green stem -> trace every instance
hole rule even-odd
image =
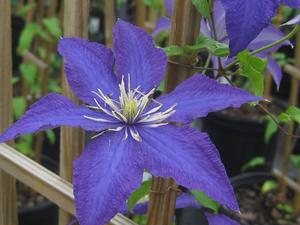
[[[206,62],[204,66],[205,69],[202,71],[202,74],[206,74],[207,69],[209,66],[212,56],[212,54],[210,53],[207,58]]]
[[[274,47],[288,40],[294,36],[299,30],[300,32],[300,25],[296,25],[291,32],[281,39],[263,47],[256,50],[250,53],[250,55],[255,55],[266,50]],[[229,69],[233,66],[239,62],[238,58],[231,63],[227,65],[224,69],[224,70],[228,70]]]

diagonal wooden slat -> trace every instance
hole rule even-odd
[[[72,184],[42,166],[29,158],[20,153],[11,147],[5,144],[0,144],[0,169],[4,171],[30,187],[51,201],[56,204],[65,211],[73,215],[75,214],[74,201],[74,197],[73,193]],[[109,225],[136,225],[135,223],[126,217],[120,214],[118,214],[110,221]]]

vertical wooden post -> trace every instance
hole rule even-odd
[[[284,176],[287,176],[289,171],[289,167],[290,161],[289,157],[290,157],[293,139],[291,136],[286,136],[285,140],[284,151],[284,157],[282,166],[281,170]],[[291,87],[289,101],[289,105],[297,105],[298,101],[299,85],[299,80],[293,77],[294,78],[291,78]],[[296,67],[300,68],[300,34],[298,34],[296,38],[297,38],[295,53]],[[278,197],[280,201],[281,201],[285,200],[286,194],[286,184],[283,178],[280,181],[280,185]],[[288,133],[293,133],[294,131],[294,124],[289,124],[288,129]],[[299,195],[298,198],[300,197]]]
[[[82,150],[84,145],[84,134],[82,130],[78,129],[63,127],[61,130],[60,158],[60,176],[69,181],[73,180],[72,179],[72,164],[74,159],[78,157]],[[89,5],[89,0],[64,0],[64,37],[82,37],[87,38],[88,34],[88,27]],[[78,102],[78,101],[69,87],[65,75],[62,82],[63,90],[63,94],[73,100]],[[70,215],[60,209],[59,218],[59,225],[67,225],[70,219]]]
[[[115,1],[110,0],[106,0],[104,1],[105,7],[105,44],[109,47],[111,47],[113,42],[112,39],[112,30],[115,23],[116,18],[115,11]]]
[[[150,195],[150,199],[148,211],[148,225],[169,225],[173,224],[173,219],[176,200],[177,192],[177,186],[173,179],[154,178]],[[170,44],[181,46],[188,44],[193,44],[199,34],[200,22],[201,17],[193,5],[191,0],[176,0],[172,25],[170,40]],[[190,76],[192,71],[187,68],[173,64],[169,64],[167,72],[166,89],[167,92],[172,91],[175,87],[189,76]],[[188,60],[182,57],[175,57],[171,60],[186,64],[191,64],[196,59],[192,57]]]
[[[135,20],[136,18],[135,24],[140,27],[143,28],[144,28],[145,24],[146,10],[143,0],[137,0],[135,1],[136,7],[136,16]]]
[[[0,0],[0,7],[1,11],[0,16],[0,80],[0,133],[3,133],[6,128],[11,124],[12,120],[12,81],[11,83],[12,75],[12,65],[11,26],[11,17],[10,0]],[[0,225],[18,225],[18,218],[16,194],[16,184],[15,179],[4,172],[5,171],[0,170]]]
[[[298,32],[296,41],[295,58],[295,65],[300,71],[300,33],[299,34]],[[293,100],[296,103],[293,105],[297,105],[298,103],[299,85],[299,80],[295,79],[293,79],[292,82],[293,87],[292,88],[295,93],[295,96]],[[300,214],[300,193],[298,192],[297,191],[295,198],[294,206],[295,210],[295,213]],[[300,183],[300,169],[298,169],[298,175],[297,182]]]

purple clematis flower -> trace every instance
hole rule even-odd
[[[144,168],[155,176],[174,178],[179,184],[188,188],[201,190],[215,200],[235,211],[239,210],[234,193],[217,150],[206,133],[202,133],[188,126],[193,119],[205,116],[210,112],[230,107],[238,107],[244,103],[261,99],[243,90],[219,83],[201,74],[195,75],[178,86],[174,91],[155,100],[151,97],[163,78],[167,62],[167,58],[163,50],[155,47],[150,35],[141,29],[119,19],[113,30],[114,40],[113,51],[99,44],[76,38],[64,38],[60,41],[58,50],[65,60],[65,70],[69,84],[77,97],[88,105],[79,107],[62,95],[54,94],[49,94],[30,107],[23,117],[8,129],[0,138],[0,143],[12,139],[21,134],[26,134],[60,126],[80,127],[86,130],[98,132],[94,138],[81,155],[74,163],[74,174],[73,178],[76,210],[77,217],[81,225],[101,225],[106,223],[117,213],[124,209],[128,196],[141,185]],[[177,126],[169,122],[177,122],[185,125]]]
[[[271,19],[275,16],[278,9],[281,4],[291,7],[300,9],[300,0],[233,0],[220,0],[222,4],[225,9],[226,16],[224,12],[224,24],[226,20],[226,28],[228,35],[230,51],[231,51],[230,55],[231,57],[235,56],[240,52],[247,48],[250,43],[259,36],[264,29],[271,25]],[[165,3],[168,14],[171,15],[172,12],[171,7],[174,7],[174,0],[165,0]],[[156,31],[161,26],[159,26],[154,30]],[[158,20],[158,24],[163,21]],[[164,21],[164,25],[166,26],[166,21]]]
[[[270,44],[284,37],[284,33],[283,33],[273,25],[269,25],[268,27],[264,28],[256,38],[248,45],[247,50],[253,51]],[[229,44],[229,38],[227,33],[225,20],[226,14],[225,10],[220,0],[214,0],[214,16],[215,20],[216,30],[218,41],[222,43]],[[268,72],[272,75],[278,89],[279,89],[283,74],[281,68],[269,53],[276,51],[283,45],[292,45],[289,40],[281,44],[267,50],[257,55],[257,56],[268,59],[268,63],[267,68]],[[152,35],[156,36],[159,32],[169,30],[171,29],[171,19],[165,17],[161,17],[158,21]],[[213,32],[211,28],[211,24],[205,19],[202,19],[201,24],[201,34],[212,39],[215,39]],[[221,60],[222,66],[225,66],[234,60],[232,58],[222,57]],[[217,70],[219,66],[217,57],[212,56],[213,67]],[[214,73],[217,74],[217,72]]]
[[[300,0],[238,0],[221,0],[226,12],[226,27],[229,39],[229,44],[231,52],[231,57],[236,55],[243,50],[261,33],[264,28],[268,27],[271,23],[272,18],[275,16],[278,9],[281,4],[300,9]]]
[[[249,51],[253,51],[263,47],[281,39],[284,37],[284,33],[283,33],[273,25],[269,25],[268,27],[264,28],[258,36],[249,44],[247,48]],[[283,43],[258,54],[256,56],[263,58],[267,58],[268,60],[267,70],[272,76],[275,82],[278,90],[279,89],[283,74],[281,68],[269,53],[277,51],[281,46],[286,45],[293,45],[288,41],[283,42]],[[228,44],[229,42],[229,38],[227,34],[225,22],[225,11],[223,6],[220,0],[216,0],[214,7],[214,12],[216,24],[216,29],[219,41]],[[202,27],[203,35],[213,39],[214,37],[210,24],[203,19],[202,22]],[[232,59],[224,58],[221,58],[222,66],[225,66],[231,62],[232,62]],[[215,69],[219,67],[217,57],[213,56],[212,61]]]

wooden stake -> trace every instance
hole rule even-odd
[[[11,24],[11,15],[10,0],[0,0],[0,8],[2,12],[0,14],[0,78],[0,133],[3,133],[5,129],[9,127],[12,122],[12,61]],[[18,225],[18,217],[16,194],[16,186],[15,179],[4,172],[5,171],[0,170],[0,225]]]
[[[177,192],[177,186],[173,179],[165,179],[156,177],[153,181],[152,190],[150,194],[150,198],[148,212],[148,225],[169,225],[173,224],[173,219],[176,200]],[[170,44],[181,46],[194,43],[199,34],[200,22],[201,17],[193,5],[191,0],[176,0],[170,40]],[[172,91],[175,87],[193,73],[190,69],[173,64],[169,64],[167,72],[166,89],[167,92]],[[192,57],[188,60],[181,57],[175,57],[171,60],[186,64],[194,63],[195,57]]]
[[[290,136],[286,136],[285,140],[284,153],[284,157],[282,166],[281,170],[284,176],[288,176],[290,161],[290,157],[289,159],[292,150],[292,146],[293,138]],[[299,81],[296,77],[292,77],[291,82],[291,87],[289,101],[289,105],[297,105],[298,101],[299,85]],[[285,181],[281,178],[280,182],[278,198],[280,201],[284,201],[286,196],[286,191],[287,187]],[[300,34],[299,35],[298,33],[297,38],[295,53],[296,67],[300,68]],[[293,133],[294,131],[294,124],[292,123],[288,125],[288,133]],[[299,195],[298,198],[300,197]]]
[[[298,32],[296,41],[295,58],[295,67],[299,69],[300,71],[300,32],[299,34]],[[299,86],[299,80],[294,78],[293,77],[292,81],[294,87],[293,87],[295,94],[295,96],[293,100],[295,103],[295,105],[298,105]],[[295,213],[300,214],[300,193],[298,192],[295,197],[294,205],[295,211]],[[300,169],[298,169],[298,176],[297,181],[299,185],[300,183]]]
[[[145,24],[146,10],[144,3],[142,0],[137,0],[135,1],[136,7],[136,22],[135,20],[136,25],[142,28],[144,28]]]
[[[80,154],[83,149],[84,143],[84,134],[82,130],[78,128],[72,128],[63,127],[61,130],[60,158],[60,176],[71,182],[72,178],[72,166],[73,162]],[[87,38],[88,34],[88,27],[89,5],[89,0],[64,0],[64,37],[82,37]],[[73,100],[77,102],[78,101],[69,87],[65,75],[62,83],[63,89],[63,94]],[[59,217],[59,224],[62,225],[68,224],[70,219],[70,215],[60,210]]]
[[[105,0],[104,5],[105,3],[105,44],[109,47],[111,47],[113,42],[112,37],[112,33],[113,27],[115,24],[116,19],[115,10],[115,1],[109,0]]]

